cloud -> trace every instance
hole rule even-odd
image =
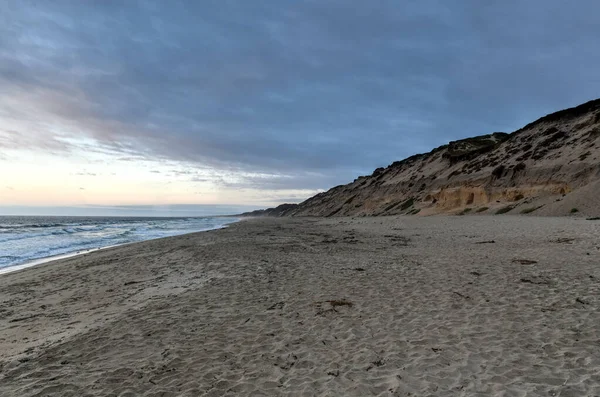
[[[213,181],[218,185],[225,188],[236,189],[255,189],[275,191],[300,190],[315,190],[314,180],[323,181],[326,186],[333,186],[337,177],[336,175],[321,175],[312,173],[300,172],[292,174],[227,174],[223,177],[216,177]]]
[[[557,0],[522,2],[443,1],[358,3],[331,1],[280,2],[276,0],[260,2],[47,2],[7,1],[0,6],[0,148],[36,150],[53,153],[96,151],[114,154],[124,161],[147,159],[178,161],[222,175],[221,185],[233,188],[251,187],[268,190],[323,188],[345,182],[378,167],[458,138],[501,130],[511,131],[544,114],[591,99],[600,91],[597,75],[600,53],[589,49],[597,45],[599,3],[586,0],[573,7]]]
[[[195,171],[187,170],[173,170],[172,173],[172,175],[176,176],[187,175],[191,175],[195,173]]]
[[[194,177],[192,177],[190,180],[190,181],[195,182],[211,182],[214,180],[210,178]]]

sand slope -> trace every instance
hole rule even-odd
[[[434,149],[430,153],[418,154],[377,169],[370,175],[358,177],[351,183],[334,187],[297,204],[285,204],[278,207],[243,214],[253,216],[372,216],[408,214],[430,215],[435,214],[456,214],[464,210],[492,214],[503,208],[512,209],[511,213],[529,212],[534,215],[566,216],[573,208],[590,217],[600,216],[600,207],[595,205],[600,194],[600,98],[572,108],[562,110],[543,117],[510,134],[495,133],[454,141]],[[569,207],[566,203],[549,205],[566,197],[578,207]]]
[[[600,396],[600,222],[580,219],[497,217],[405,217],[314,219],[263,219],[246,221],[226,229],[135,244],[49,264],[0,277],[0,396],[447,396]]]

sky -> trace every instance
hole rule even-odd
[[[510,132],[546,114],[600,97],[599,2],[588,0],[573,2],[553,0],[515,0],[399,1],[353,2],[337,0],[93,1],[47,1],[3,0],[0,4],[0,213],[50,213],[75,211],[101,214],[103,209],[135,213],[140,208],[158,213],[215,205],[254,208],[296,202],[411,155],[428,151],[452,140],[499,131]]]

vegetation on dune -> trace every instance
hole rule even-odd
[[[515,207],[511,206],[507,206],[502,208],[501,208],[496,211],[496,215],[498,215],[506,213],[510,211]]]
[[[394,202],[392,203],[386,207],[385,207],[383,212],[389,211],[390,210],[400,204],[400,202]]]
[[[508,139],[509,134],[497,132],[492,134],[479,136],[451,142],[448,145],[446,153],[444,153],[443,157],[448,159],[452,162],[456,162],[473,158],[486,152],[490,151],[500,143]]]
[[[519,213],[524,214],[528,214],[533,212],[542,207],[543,207],[543,205],[539,205],[541,206],[527,208],[520,211],[522,212]]]
[[[414,204],[414,198],[410,197],[412,198],[410,198],[401,204],[400,209],[402,211],[403,211],[413,206]]]
[[[501,178],[505,170],[505,166],[503,165],[499,165],[499,166],[495,168],[492,172],[492,176],[495,178]]]

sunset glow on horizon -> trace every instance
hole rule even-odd
[[[272,2],[36,2],[24,0],[0,3],[0,215],[7,206],[172,205],[245,205],[261,207],[298,202],[414,154],[427,152],[450,141],[499,131],[510,132],[547,113],[596,98],[600,87],[596,66],[600,61],[595,36],[589,34],[597,24],[592,2],[564,13],[558,12],[560,2],[503,5],[499,3],[474,6],[470,0],[452,6],[442,1],[373,4],[313,1],[288,3]]]

